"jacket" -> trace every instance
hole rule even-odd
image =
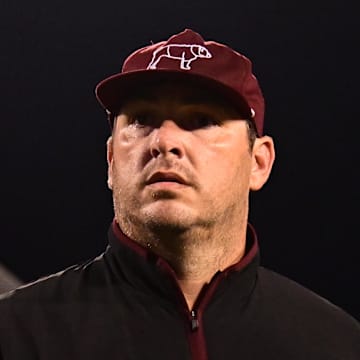
[[[17,289],[2,296],[0,303],[0,360],[64,360],[81,359],[132,360],[136,359],[207,360],[233,359],[246,360],[266,359],[287,360],[360,360],[360,326],[356,320],[336,306],[298,284],[259,265],[259,251],[255,231],[249,225],[246,253],[240,262],[215,275],[209,284],[203,288],[193,309],[189,311],[172,269],[167,262],[125,236],[114,221],[108,232],[109,244],[105,252],[96,258]]]

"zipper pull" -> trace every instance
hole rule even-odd
[[[197,315],[195,310],[192,310],[191,313],[191,330],[194,331],[199,328],[199,322],[197,318]]]

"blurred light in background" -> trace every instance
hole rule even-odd
[[[15,288],[23,284],[22,283],[22,282],[3,265],[0,262],[0,294],[14,289]]]

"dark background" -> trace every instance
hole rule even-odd
[[[106,247],[106,231],[113,217],[111,195],[106,185],[105,142],[109,133],[104,113],[94,96],[94,88],[97,82],[118,70],[125,57],[136,48],[165,39],[187,27],[199,32],[207,39],[212,39],[228,44],[252,59],[267,102],[266,131],[276,140],[277,158],[272,177],[264,189],[253,195],[250,217],[259,234],[263,264],[294,279],[332,301],[360,319],[358,207],[359,199],[359,97],[358,60],[359,28],[355,1],[280,1],[259,0],[210,2],[205,0],[189,2],[154,1],[128,2],[109,0],[100,2],[47,0],[0,2],[0,80],[1,232],[0,261],[22,280],[27,282],[98,254]]]

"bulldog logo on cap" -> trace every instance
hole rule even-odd
[[[174,87],[179,79],[200,80],[204,86],[209,86],[215,92],[221,93],[240,108],[244,117],[248,119],[253,119],[258,133],[261,137],[263,130],[265,102],[258,82],[252,71],[252,62],[245,56],[226,45],[211,40],[205,41],[201,35],[188,28],[179,33],[171,36],[168,40],[159,42],[137,49],[126,58],[119,73],[114,74],[100,82],[96,88],[96,95],[101,104],[110,115],[116,114],[129,93],[140,86],[145,86],[150,82],[167,79],[174,81]],[[109,116],[111,125],[113,117]]]
[[[180,68],[184,70],[191,70],[190,63],[200,58],[204,59],[208,59],[212,57],[212,55],[208,49],[203,46],[194,44],[169,44],[171,45],[162,46],[155,50],[153,53],[152,59],[147,68],[148,69],[156,69],[158,64],[162,58],[168,58],[178,60],[180,61]]]

